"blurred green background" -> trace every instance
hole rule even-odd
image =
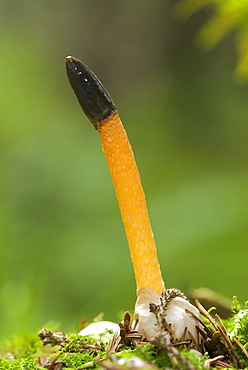
[[[93,318],[103,311],[107,320],[119,320],[121,311],[133,309],[135,298],[135,283],[126,240],[113,188],[98,135],[84,115],[68,83],[63,62],[67,55],[77,56],[92,68],[112,95],[124,123],[134,150],[142,178],[157,244],[161,268],[168,287],[177,287],[186,293],[192,288],[206,286],[230,298],[235,294],[242,302],[248,299],[247,284],[248,202],[248,86],[235,79],[237,35],[234,28],[212,51],[204,52],[195,43],[198,33],[217,9],[207,6],[186,19],[179,18],[175,9],[177,1],[119,0],[0,0],[0,102],[1,125],[0,192],[0,337],[35,329],[50,320],[61,321],[61,330],[74,330],[81,317]]]

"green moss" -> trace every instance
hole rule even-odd
[[[137,356],[139,356],[144,360],[146,360],[146,358],[149,358],[152,363],[160,368],[172,367],[171,366],[171,361],[169,357],[167,352],[163,350],[164,351],[159,351],[153,346],[149,344],[138,347],[137,346],[136,353],[137,351]]]
[[[80,368],[87,363],[92,363],[92,366],[90,367],[94,366],[92,354],[88,351],[84,353],[69,353],[62,356],[61,357],[61,362],[68,367],[71,368],[75,369]]]
[[[97,340],[90,335],[84,337],[76,334],[69,334],[66,339],[66,343],[48,357],[48,363],[52,362],[53,359],[56,358],[63,364],[67,367],[71,369],[75,369],[82,368],[86,364],[90,363],[91,367],[95,367],[95,360],[98,360],[106,356],[106,350],[103,343]]]
[[[193,351],[187,351],[183,349],[180,354],[188,360],[190,364],[194,365],[198,370],[206,370],[205,361],[209,359],[209,357],[205,354],[201,356],[195,352]],[[182,369],[189,370],[185,362],[185,364],[181,362],[181,366],[180,369]]]
[[[45,369],[37,365],[37,358],[42,354],[43,350],[43,346],[38,336],[38,331],[28,335],[16,336],[4,341],[0,346],[1,359],[0,360],[0,370],[36,370]]]
[[[66,345],[61,349],[61,351],[66,352],[80,352],[82,349],[82,340],[84,340],[88,342],[89,343],[93,343],[96,341],[90,335],[86,337],[83,337],[76,334],[70,333],[68,336],[68,340]]]
[[[38,337],[38,330],[37,332],[27,335],[13,337],[9,339],[4,341],[0,346],[0,351],[3,355],[7,353],[11,353],[11,355],[15,358],[20,358],[33,357],[38,355],[43,350],[43,346],[41,342]]]
[[[102,343],[96,343],[95,339],[90,336],[85,337],[79,336],[75,334],[70,334],[68,339],[68,343],[53,355],[58,356],[59,354],[60,361],[69,368],[76,369],[80,368],[87,363],[91,363],[91,367],[95,367],[95,358],[99,359],[106,355],[105,349]],[[92,350],[88,348],[92,346]]]
[[[49,344],[44,347],[36,332],[33,334],[13,338],[4,342],[0,347],[0,352],[2,355],[0,362],[0,370],[39,370],[45,368],[37,365],[39,357],[47,363],[51,363],[55,359],[63,364],[69,369],[77,370],[83,368],[86,364],[92,368],[99,368],[98,360],[102,359],[104,360],[100,368],[105,368],[104,363],[110,366],[116,366],[125,370],[129,365],[119,365],[118,360],[122,358],[136,356],[142,359],[149,369],[153,364],[159,369],[163,369],[167,368],[174,369],[179,368],[183,370],[194,369],[201,370],[205,369],[204,363],[209,358],[205,355],[200,355],[193,351],[188,352],[181,347],[170,347],[158,348],[151,344],[140,345],[135,348],[123,345],[118,346],[117,353],[113,353],[109,357],[106,352],[107,345],[89,335],[84,337],[74,334],[64,335],[65,339],[59,346],[51,347]],[[243,308],[235,297],[233,298],[233,313],[232,317],[224,321],[225,326],[230,335],[232,341],[235,337],[248,350],[248,302]],[[241,365],[247,366],[247,359],[244,353],[234,340],[233,345],[239,357]],[[212,326],[208,321],[208,327]],[[206,323],[208,319],[203,319]]]
[[[158,367],[163,369],[167,367],[169,368],[173,367],[170,359],[166,351],[162,350],[158,350],[154,345],[150,344],[146,344],[144,345],[140,345],[133,349],[133,348],[122,345],[120,345],[118,349],[118,353],[114,354],[112,354],[112,357],[114,357],[118,359],[129,358],[135,356],[140,358],[144,361],[149,365],[150,364],[156,365]],[[125,368],[125,365],[123,365],[123,368]]]
[[[44,368],[37,365],[36,364],[36,360],[28,357],[27,358],[23,358],[12,360],[4,358],[0,360],[0,370],[39,370],[43,369],[44,370]]]

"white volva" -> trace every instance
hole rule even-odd
[[[198,336],[196,326],[200,326],[195,318],[184,310],[187,309],[195,314],[199,319],[200,317],[199,310],[185,299],[180,297],[175,297],[169,302],[165,311],[164,319],[169,326],[170,324],[170,329],[173,335],[173,340],[179,340],[184,337],[184,340],[191,339],[188,333],[189,331],[197,343]],[[148,288],[142,288],[138,290],[138,298],[136,302],[134,319],[138,320],[137,330],[140,335],[148,340],[152,340],[157,334],[162,334],[166,340],[167,344],[171,344],[172,340],[171,336],[168,331],[164,330],[161,332],[157,320],[156,315],[150,311],[149,306],[151,302],[157,306],[161,304],[161,297]]]

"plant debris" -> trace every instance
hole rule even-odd
[[[150,307],[158,319],[157,334],[152,340],[148,341],[138,333],[136,319],[132,323],[130,312],[125,312],[123,320],[119,325],[121,331],[112,333],[112,338],[108,343],[102,338],[97,339],[90,335],[84,336],[76,334],[65,334],[60,331],[54,332],[45,328],[41,329],[35,339],[33,335],[24,340],[20,338],[7,341],[0,346],[1,351],[0,370],[39,370],[43,369],[54,370],[70,369],[77,370],[89,369],[110,370],[128,370],[145,369],[149,370],[172,369],[178,370],[231,369],[248,369],[248,302],[243,309],[234,296],[233,305],[233,315],[227,320],[222,320],[218,315],[208,311],[196,300],[196,305],[201,314],[201,318],[195,317],[193,312],[187,310],[187,314],[193,316],[197,322],[198,341],[193,338],[185,340],[182,338],[170,344],[165,340],[160,329],[164,324],[159,317],[156,306]]]

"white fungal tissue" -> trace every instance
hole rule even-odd
[[[86,327],[79,332],[78,334],[82,336],[86,336],[89,335],[93,336],[96,340],[100,340],[104,342],[105,343],[109,343],[112,339],[114,335],[115,334],[119,335],[120,331],[120,328],[118,324],[108,321],[100,321],[91,324]]]
[[[190,339],[194,338],[195,342],[198,342],[199,336],[196,327],[200,325],[196,318],[185,311],[186,309],[193,313],[196,317],[200,318],[200,314],[197,308],[187,301],[183,294],[176,289],[167,289],[164,296],[160,296],[148,288],[140,288],[137,293],[138,297],[136,302],[134,319],[138,320],[137,329],[140,335],[150,341],[151,340],[162,334],[165,339],[167,344],[171,344],[177,341]],[[151,305],[149,304],[153,304],[152,313],[150,309]]]

